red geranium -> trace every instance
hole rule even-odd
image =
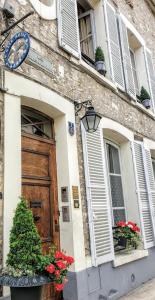
[[[58,284],[60,283],[55,283],[55,290],[58,291],[62,291],[64,287],[64,284],[62,283]]]
[[[55,256],[56,259],[65,259],[65,257],[66,257],[64,253],[60,251],[56,251]]]
[[[70,256],[66,256],[65,260],[69,265],[70,263],[70,265],[74,263],[74,258]]]
[[[50,265],[46,267],[46,271],[52,274],[53,272],[54,274],[55,268],[56,267],[52,264],[50,264]]]
[[[120,227],[125,227],[126,225],[126,223],[122,221],[119,221],[116,225]]]
[[[56,264],[57,265],[59,269],[66,269],[66,264],[64,263],[60,260],[61,261],[57,261]]]
[[[55,270],[55,275],[57,279],[60,277],[60,270]]]

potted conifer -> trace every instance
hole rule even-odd
[[[10,286],[11,292],[11,300],[41,300],[42,288],[43,284],[53,283],[56,291],[60,291],[63,290],[66,279],[67,271],[69,267],[75,260],[71,257],[67,256],[62,252],[55,251],[50,253],[49,255],[44,255],[42,254],[40,237],[37,231],[37,229],[33,221],[33,216],[31,211],[28,207],[26,203],[25,199],[22,198],[17,207],[13,221],[13,226],[10,235],[10,250],[7,258],[6,267],[0,277],[0,285]]]
[[[101,47],[97,47],[95,53],[95,66],[97,71],[101,74],[105,76],[107,71],[106,72],[105,59],[104,54],[102,49]]]
[[[140,96],[137,96],[137,97],[143,105],[145,108],[149,109],[151,105],[150,100],[150,96],[146,89],[142,86],[140,94]]]

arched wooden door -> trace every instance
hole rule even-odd
[[[58,211],[57,188],[56,163],[56,150],[55,141],[53,136],[52,121],[43,116],[38,113],[23,108],[22,111],[22,195],[26,198],[33,213],[35,223],[38,229],[42,242],[43,252],[47,254],[52,243],[56,244],[59,249],[59,215]],[[58,299],[55,294],[51,285],[44,287],[43,300],[51,300]]]

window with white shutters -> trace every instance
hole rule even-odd
[[[93,67],[94,63],[95,45],[94,20],[94,16],[93,11],[87,2],[83,1],[83,2],[78,3],[78,10],[79,30],[80,42],[81,54],[82,58],[91,65],[91,63]]]
[[[147,248],[154,246],[154,239],[155,241],[154,234],[155,234],[154,229],[153,208],[152,202],[154,195],[154,190],[152,182],[152,176],[153,174],[150,168],[151,164],[150,165],[151,160],[150,160],[148,152],[144,149],[143,143],[138,142],[134,142],[132,147],[135,170],[135,176],[136,180],[137,192],[139,202],[139,206],[141,221],[141,225],[144,241],[144,247]]]
[[[106,172],[104,147],[103,146],[103,140],[102,133],[100,127],[95,133],[87,133],[82,125],[82,131],[83,149],[85,170],[85,174],[87,197],[89,218],[89,222],[91,245],[92,264],[96,266],[105,262],[113,260],[114,256],[112,229],[111,217],[110,210],[110,204]]]
[[[79,36],[78,23],[77,4],[76,0],[58,0],[58,30],[59,42],[60,46],[66,50],[66,51],[79,58],[80,56],[80,49]]]
[[[111,75],[112,79],[118,86],[124,90],[125,88],[124,78],[122,60],[121,52],[120,48],[120,44],[118,28],[118,22],[116,13],[114,9],[109,3],[105,2],[104,3],[104,7],[106,24],[107,38],[108,42],[109,56],[110,61]]]
[[[154,70],[152,58],[151,53],[148,49],[145,48],[146,58],[146,62],[148,77],[148,79],[150,91],[152,101],[152,105],[154,109],[155,112],[155,70]]]
[[[108,164],[109,182],[111,197],[112,206],[113,226],[116,226],[117,222],[122,221],[126,222],[126,212],[125,208],[123,191],[122,178],[121,166],[120,161],[120,157],[119,148],[107,140],[106,142],[107,160]]]
[[[120,16],[119,18],[119,25],[121,40],[121,46],[123,61],[124,73],[125,75],[126,89],[129,94],[130,95],[134,97],[136,96],[136,91],[135,86],[133,69],[132,68],[131,55],[129,46],[128,31],[126,26]]]

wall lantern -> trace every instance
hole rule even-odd
[[[86,131],[90,133],[91,133],[95,132],[98,128],[101,118],[100,114],[96,113],[93,106],[92,105],[92,101],[90,100],[88,100],[81,103],[79,103],[75,101],[75,114],[77,117],[79,112],[84,106],[85,110],[85,114],[81,119],[82,122]]]

